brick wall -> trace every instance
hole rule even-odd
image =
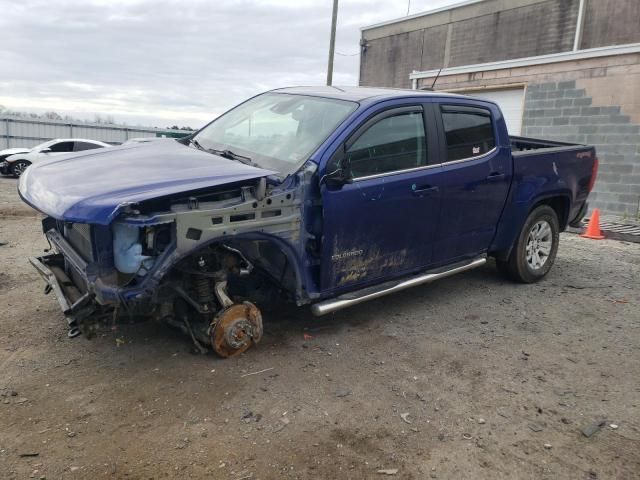
[[[621,105],[594,105],[594,99],[588,95],[586,89],[577,87],[575,80],[557,82],[531,83],[527,86],[523,123],[523,135],[595,145],[600,163],[600,168],[594,191],[590,197],[590,205],[602,208],[605,212],[636,218],[640,215],[640,124],[634,122],[631,116],[623,114]]]
[[[452,23],[451,49],[449,66],[468,65],[510,59],[541,55],[571,50],[573,44],[577,19],[578,0],[550,0],[545,2],[500,11],[490,14]],[[425,69],[440,68],[442,64],[432,64]]]
[[[415,70],[424,70],[547,54],[570,50],[573,44],[577,15],[578,0],[538,0],[528,5],[514,6],[458,20],[430,26],[426,17],[424,28],[417,28],[413,24],[404,31],[382,36],[365,31],[362,36],[368,45],[361,55],[360,74],[360,85],[405,88],[410,88],[409,74]],[[496,0],[488,0],[482,7],[501,6]],[[472,7],[461,7],[466,10]]]
[[[627,44],[640,41],[640,1],[636,0],[588,0],[586,4],[582,42],[580,48],[585,49],[612,45]]]

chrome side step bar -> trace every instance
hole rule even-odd
[[[486,256],[483,256],[441,272],[427,273],[410,278],[391,285],[388,282],[382,285],[379,290],[375,290],[375,287],[364,289],[360,295],[356,292],[351,293],[317,303],[311,306],[312,313],[317,316],[321,316],[330,313],[373,299],[409,288],[428,283],[462,272],[476,268],[485,264],[487,260]]]

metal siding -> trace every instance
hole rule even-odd
[[[0,149],[16,147],[31,147],[55,138],[81,138],[98,140],[114,144],[122,143],[131,138],[165,136],[186,135],[190,132],[176,130],[139,127],[131,128],[125,126],[84,123],[72,123],[61,121],[15,117],[11,116],[0,116]]]

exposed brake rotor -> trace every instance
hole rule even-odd
[[[218,313],[213,321],[210,333],[210,338],[212,346],[216,353],[222,357],[226,358],[237,355],[247,350],[251,345],[259,342],[262,336],[263,329],[261,312],[255,305],[249,302],[244,302],[241,304],[235,304],[228,307]]]

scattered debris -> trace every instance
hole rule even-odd
[[[289,418],[285,417],[284,417],[282,418],[281,418],[279,423],[274,426],[272,430],[275,433],[280,431],[286,427],[290,422]]]
[[[462,437],[466,440],[470,440],[472,439],[472,435],[471,435],[467,433],[463,433]]]
[[[177,442],[175,449],[179,449],[180,450],[185,448],[189,445],[190,441],[189,439],[185,437],[185,438]]]
[[[248,376],[255,375],[269,371],[274,369],[274,367],[270,367],[256,372],[247,373],[240,376],[240,378],[246,377]]]
[[[518,394],[518,392],[507,388],[505,387],[501,387],[502,390],[508,393],[517,394]]]
[[[498,408],[497,410],[496,408],[496,413],[500,416],[504,418],[510,418],[510,417],[506,412],[504,408]]]
[[[486,422],[487,421],[483,418],[479,418],[478,420],[478,424],[485,424]]]
[[[262,419],[262,415],[260,414],[255,414],[250,410],[244,410],[241,416],[241,420],[245,423],[249,423],[254,421],[258,422]]]
[[[543,427],[540,425],[535,423],[531,423],[527,426],[534,432],[539,432],[543,431]]]
[[[379,469],[381,470],[377,470],[378,475],[379,474],[390,475],[395,475],[397,474],[399,470],[397,469]]]
[[[5,246],[9,244],[9,242],[0,240],[0,246]]]
[[[20,457],[35,457],[39,456],[39,452],[24,452],[19,454]]]
[[[609,425],[610,428],[615,430],[619,428],[617,424],[613,424],[613,423]]]
[[[551,449],[552,447],[553,446],[549,443],[546,443],[543,445],[545,449]]]
[[[336,397],[345,397],[349,395],[350,395],[351,391],[348,388],[344,387],[338,387],[335,393]]]
[[[405,413],[400,414],[401,419],[402,419],[405,423],[410,424],[412,423],[410,419],[409,420],[410,414],[411,413],[407,412]]]
[[[606,420],[600,420],[586,426],[582,428],[582,433],[585,437],[589,438],[590,437],[596,433],[606,424]]]

